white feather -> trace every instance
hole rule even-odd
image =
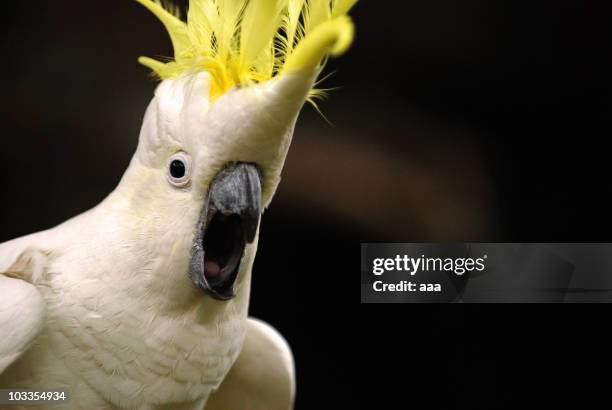
[[[211,393],[220,386],[240,353],[246,333],[253,325],[247,325],[250,274],[257,243],[247,246],[236,286],[237,297],[222,304],[205,296],[193,284],[187,275],[195,229],[211,179],[229,161],[257,163],[263,171],[263,202],[269,203],[278,183],[297,115],[312,85],[313,75],[287,75],[265,84],[229,92],[210,106],[205,96],[210,85],[207,74],[201,73],[163,82],[145,115],[138,150],[117,189],[95,208],[52,229],[0,245],[0,324],[3,334],[0,342],[0,388],[53,388],[69,385],[73,398],[65,408],[92,408],[109,406],[132,408],[160,405],[180,405],[184,408],[201,408]],[[178,150],[189,152],[194,163],[193,180],[189,189],[177,190],[166,179],[166,161]]]

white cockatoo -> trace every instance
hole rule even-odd
[[[139,59],[162,80],[144,116],[138,148],[117,188],[98,206],[54,228],[0,244],[0,389],[66,390],[70,399],[59,408],[90,409],[291,409],[295,387],[292,354],[286,342],[272,327],[248,317],[251,270],[256,251],[260,216],[276,190],[299,112],[305,101],[317,94],[313,87],[327,56],[343,53],[353,40],[353,26],[347,13],[357,0],[191,0],[186,23],[176,12],[153,0],[136,0],[161,20],[173,41],[174,59],[165,63],[148,58]]]

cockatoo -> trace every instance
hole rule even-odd
[[[153,0],[136,0],[163,22],[174,47],[174,60],[163,62],[143,57],[138,60],[162,79],[144,116],[138,147],[116,190],[94,208],[54,228],[0,244],[0,389],[66,390],[70,399],[61,408],[88,409],[291,409],[295,390],[293,359],[288,345],[274,328],[248,317],[251,270],[256,252],[260,217],[276,191],[299,111],[315,93],[315,82],[328,55],[341,55],[351,45],[354,30],[348,12],[357,0],[190,0],[186,23],[175,10]]]

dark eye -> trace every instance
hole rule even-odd
[[[185,164],[180,160],[176,160],[172,161],[170,165],[170,173],[173,178],[178,179],[183,178],[186,172]]]
[[[173,185],[179,187],[183,187],[187,185],[190,181],[191,177],[191,160],[188,154],[183,152],[179,152],[171,157],[168,162],[167,173],[169,182]]]

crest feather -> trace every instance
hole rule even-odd
[[[190,0],[186,23],[182,21],[175,10],[163,7],[159,0],[136,0],[154,14],[164,25],[170,36],[174,50],[174,60],[166,63],[145,57],[140,57],[139,62],[154,71],[160,79],[175,78],[187,72],[208,71],[211,75],[212,81],[210,98],[214,100],[235,86],[244,86],[269,80],[277,75],[293,71],[317,69],[322,65],[328,54],[336,55],[346,51],[352,42],[354,29],[348,13],[358,0]]]
[[[150,11],[162,22],[169,34],[174,48],[175,54],[180,54],[185,49],[189,47],[189,40],[187,36],[187,28],[186,24],[173,14],[165,9],[159,1],[143,0],[136,0]]]

